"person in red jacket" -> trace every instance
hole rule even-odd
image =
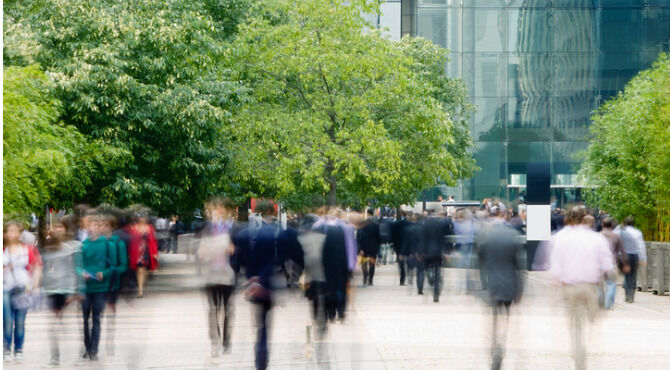
[[[127,231],[130,237],[130,244],[128,250],[129,261],[128,265],[130,269],[136,272],[138,291],[137,298],[143,297],[144,286],[149,271],[155,270],[158,266],[158,247],[153,226],[148,222],[148,218],[146,214],[137,214],[134,221],[129,227]]]

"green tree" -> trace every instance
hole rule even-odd
[[[67,126],[58,122],[61,104],[53,95],[53,83],[35,64],[24,67],[9,67],[4,69],[3,87],[3,210],[5,215],[21,216],[40,211],[46,205],[66,207],[72,205],[73,200],[82,195],[91,183],[91,175],[96,172],[113,169],[124,161],[125,153],[101,143],[89,141],[72,126]]]
[[[648,240],[670,241],[670,136],[670,57],[663,53],[650,69],[641,72],[628,83],[623,91],[600,107],[593,117],[593,124],[591,128],[592,141],[585,154],[585,159],[581,172],[587,184],[594,186],[587,194],[587,202],[607,211],[620,220],[628,216],[634,216]]]
[[[162,214],[178,211],[184,212],[201,205],[204,198],[220,191],[227,182],[226,173],[230,163],[223,128],[229,120],[241,90],[239,85],[228,82],[221,60],[228,40],[234,33],[240,18],[244,16],[249,1],[206,1],[166,0],[131,1],[99,0],[73,3],[65,0],[16,1],[5,7],[5,19],[32,29],[39,47],[34,60],[53,76],[56,84],[56,97],[62,101],[62,121],[73,125],[90,140],[98,140],[129,152],[133,159],[115,171],[98,171],[82,200],[95,204],[107,202],[123,206],[142,202]],[[11,61],[21,60],[23,48],[9,46],[18,52],[4,52],[4,56],[15,55]]]
[[[304,208],[320,195],[330,206],[339,203],[360,204],[371,199],[395,205],[412,201],[420,190],[440,182],[455,184],[456,180],[472,173],[475,165],[468,152],[472,144],[465,123],[471,110],[463,84],[444,75],[448,52],[424,40],[405,38],[400,43],[389,40],[365,23],[361,14],[374,11],[376,5],[369,1],[313,0],[298,1],[260,1],[240,30],[226,59],[238,80],[248,86],[250,95],[232,121],[230,133],[238,183],[254,183],[262,186],[250,188],[249,195],[267,195],[282,200],[290,208]]]

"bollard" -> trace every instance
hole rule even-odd
[[[664,250],[661,246],[655,246],[655,257],[654,261],[655,267],[655,275],[653,281],[654,286],[653,289],[653,293],[657,295],[661,296],[665,294],[665,279],[664,275],[665,271],[665,263],[664,259],[665,255]]]

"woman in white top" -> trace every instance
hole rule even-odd
[[[16,361],[21,361],[25,329],[25,319],[28,308],[18,307],[12,297],[38,288],[41,275],[41,261],[38,250],[19,241],[23,226],[19,221],[10,221],[4,224],[3,233],[3,334],[4,356],[5,362],[11,358],[12,340],[14,341],[14,353]]]

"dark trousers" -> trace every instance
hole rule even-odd
[[[426,263],[426,267],[429,273],[429,279],[432,280],[433,290],[433,296],[434,302],[438,302],[440,294],[442,287],[442,282],[441,269],[442,271],[441,261],[430,261]]]
[[[211,343],[213,348],[220,343],[225,348],[230,345],[230,334],[231,308],[230,299],[234,287],[230,285],[208,285],[206,288],[209,304],[209,332]]]
[[[400,285],[404,285],[407,277],[411,285],[412,280],[412,276],[414,265],[414,261],[412,256],[404,255],[398,255],[398,259],[397,262],[399,267],[400,277]]]
[[[100,338],[101,325],[100,320],[101,314],[105,308],[106,300],[106,295],[105,291],[100,293],[87,293],[84,300],[81,302],[84,322],[84,342],[87,354],[92,355],[97,355]],[[89,319],[92,313],[92,327],[89,323]]]
[[[419,294],[423,294],[423,288],[425,276],[425,272],[426,266],[425,262],[423,259],[419,258],[416,262],[416,277],[417,289]]]
[[[328,292],[326,295],[326,311],[328,319],[334,320],[336,316],[341,319],[344,319],[345,315],[346,301],[346,287],[339,290],[332,292]]]
[[[627,254],[628,259],[628,263],[630,266],[630,272],[624,275],[624,286],[626,301],[633,302],[636,289],[636,284],[638,261],[638,254]]]
[[[504,357],[507,332],[507,326],[509,319],[509,314],[511,301],[494,301],[492,304],[493,308],[492,343],[492,364],[491,368],[496,370],[501,368],[502,362]]]
[[[308,296],[311,301],[312,319],[319,335],[319,339],[324,335],[327,327],[326,298],[326,283],[321,281],[311,281],[309,289]]]
[[[257,334],[255,349],[255,361],[256,369],[263,370],[267,368],[269,359],[268,346],[267,342],[268,336],[268,315],[271,308],[271,301],[267,301],[255,302]]]

